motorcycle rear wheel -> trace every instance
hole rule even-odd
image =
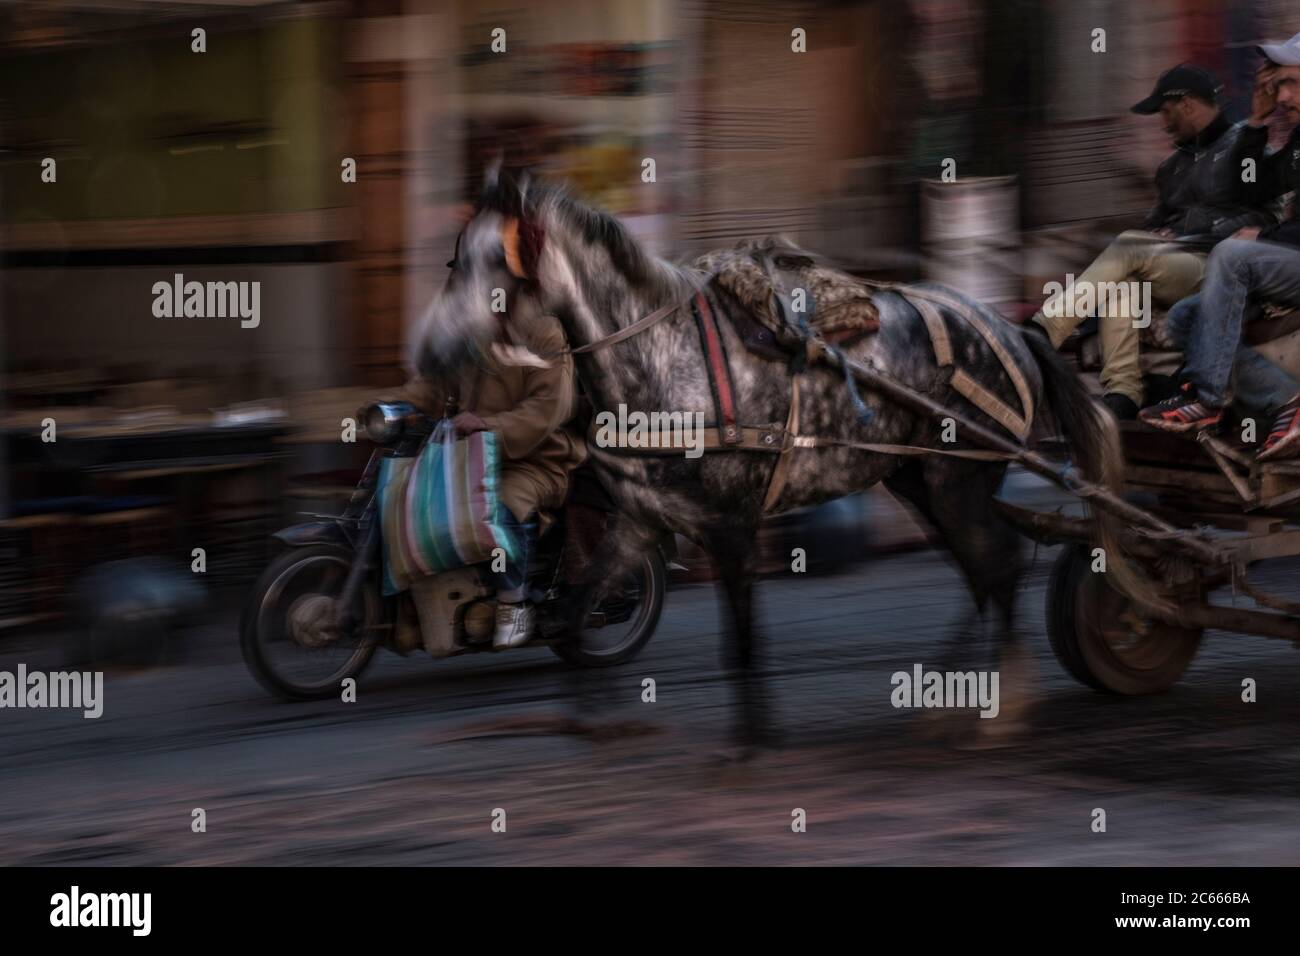
[[[379,640],[386,608],[372,582],[366,582],[361,589],[358,626],[352,636],[333,636],[330,602],[338,592],[355,556],[350,549],[330,544],[317,544],[288,550],[275,559],[260,576],[247,601],[241,621],[241,652],[250,671],[262,686],[275,695],[292,700],[322,699],[341,693],[342,680],[358,677],[371,660]],[[294,656],[307,665],[305,674],[292,669],[290,660]]]
[[[607,644],[602,644],[594,639],[600,628],[587,629],[572,639],[549,645],[550,649],[559,657],[571,665],[588,668],[608,667],[623,663],[636,657],[652,637],[662,612],[667,586],[667,571],[660,550],[654,549],[645,553],[628,576],[621,591],[624,598],[631,592],[637,601],[629,617],[632,623],[628,633]],[[589,622],[593,615],[602,613],[602,604],[598,603],[583,615]]]

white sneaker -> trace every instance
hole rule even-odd
[[[532,606],[525,602],[511,604],[499,601],[496,612],[496,627],[493,640],[493,648],[498,649],[517,647],[526,643],[532,636],[535,611]]]

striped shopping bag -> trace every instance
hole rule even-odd
[[[413,578],[492,560],[493,549],[501,547],[511,561],[519,559],[521,544],[503,523],[505,508],[499,497],[500,458],[498,436],[485,430],[457,440],[449,421],[442,421],[415,458],[385,458],[381,464],[378,499],[384,557],[384,594],[390,595],[406,590]]]

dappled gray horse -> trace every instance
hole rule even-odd
[[[415,345],[420,373],[435,377],[486,350],[509,322],[492,304],[504,295],[532,294],[562,325],[583,386],[596,410],[704,412],[712,420],[717,401],[691,303],[705,275],[649,256],[615,219],[550,186],[522,187],[512,179],[492,174],[474,215],[461,233],[447,285],[431,305]],[[884,482],[913,505],[953,553],[982,616],[991,601],[1003,655],[1015,640],[1012,609],[1023,566],[1018,534],[996,514],[992,505],[1007,465],[1002,460],[892,453],[894,445],[957,450],[972,447],[943,434],[944,424],[868,393],[861,395],[869,411],[856,410],[842,375],[813,361],[800,374],[799,433],[817,439],[789,452],[788,471],[768,514],[816,504]],[[730,616],[726,660],[738,686],[742,735],[748,742],[763,742],[768,732],[753,610],[758,528],[778,457],[753,451],[709,449],[699,458],[678,454],[643,455],[591,443],[592,462],[621,510],[620,524],[590,567],[600,571],[591,591],[610,581],[663,529],[681,533],[711,552],[725,595]],[[953,365],[1008,408],[1020,408],[1026,387],[1034,404],[1046,404],[1084,474],[1112,482],[1121,462],[1113,429],[1049,345],[949,289],[939,298],[965,308],[964,319],[939,308]],[[844,354],[988,426],[1002,427],[952,385],[952,369],[941,368],[925,319],[907,296],[883,288],[873,297],[881,317],[878,331],[844,347]],[[747,352],[732,321],[716,323],[730,371],[736,420],[742,423],[786,423],[791,401],[791,365]],[[724,315],[743,311],[739,300],[714,284],[709,295]],[[607,338],[640,323],[638,330],[610,344]],[[890,445],[889,451],[853,446]]]

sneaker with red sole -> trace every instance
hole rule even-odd
[[[1273,426],[1257,459],[1261,461],[1274,460],[1291,457],[1300,452],[1300,396],[1298,396],[1275,413]]]
[[[1139,414],[1140,420],[1156,428],[1167,431],[1180,433],[1198,431],[1218,425],[1223,419],[1223,409],[1209,405],[1201,401],[1190,383],[1185,383],[1178,394],[1155,405],[1144,409]]]

